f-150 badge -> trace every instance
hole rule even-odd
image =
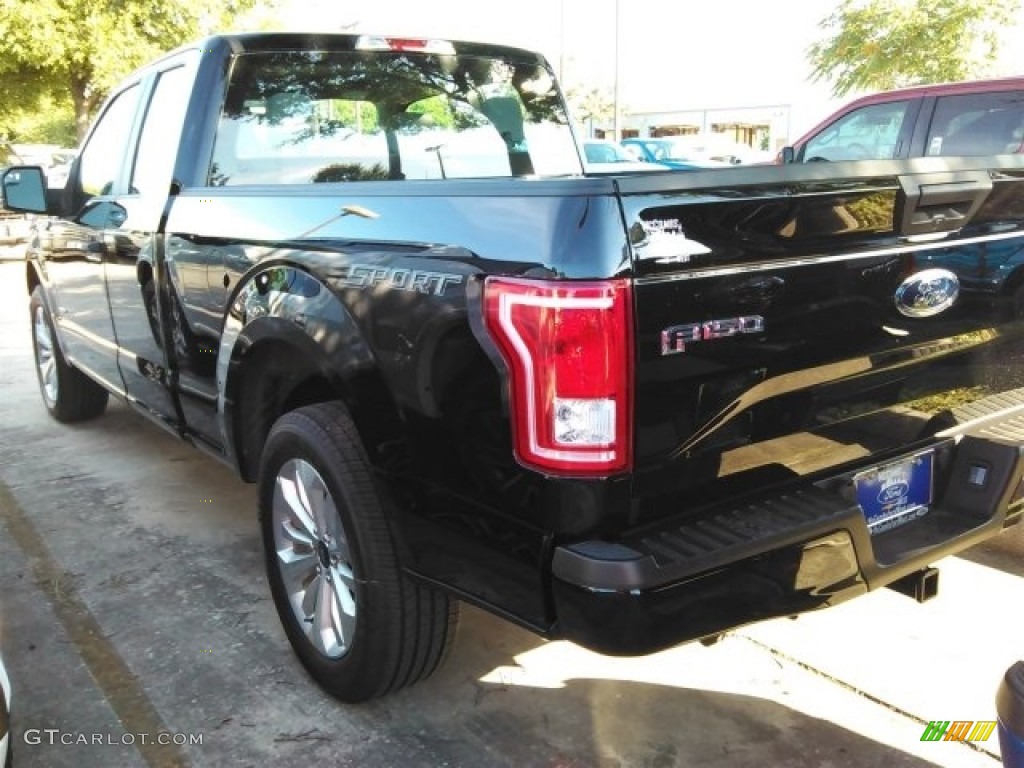
[[[725,338],[742,334],[753,334],[762,333],[765,328],[763,316],[755,316],[715,319],[700,323],[690,323],[672,326],[661,331],[661,355],[670,355],[685,352],[688,345],[697,342]]]

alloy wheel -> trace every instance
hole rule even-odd
[[[36,358],[40,379],[45,397],[51,403],[56,403],[59,391],[58,384],[57,362],[54,352],[54,340],[42,305],[35,308],[34,319],[34,333]]]
[[[348,540],[333,498],[325,482],[313,465],[303,459],[291,459],[282,465],[277,475],[272,506],[272,517],[276,564],[296,620],[318,652],[329,658],[339,658],[348,652],[355,630],[357,613],[356,586]]]

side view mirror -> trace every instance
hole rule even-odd
[[[782,164],[791,164],[795,162],[795,149],[791,146],[784,146],[780,153]]]
[[[5,210],[22,213],[39,213],[44,215],[47,211],[46,182],[42,168],[37,166],[14,166],[6,170],[0,178],[0,188],[2,188],[2,203]]]

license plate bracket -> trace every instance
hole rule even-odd
[[[865,517],[870,533],[876,534],[902,525],[927,513],[932,500],[934,455],[932,451],[926,451],[859,473],[854,477],[856,497]]]

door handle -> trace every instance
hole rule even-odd
[[[989,173],[972,171],[900,176],[901,189],[898,197],[894,221],[900,235],[909,237],[956,231],[967,225],[992,191],[993,185]]]
[[[102,242],[94,241],[89,241],[85,247],[85,259],[90,262],[95,263],[102,263],[105,250],[105,248]]]

